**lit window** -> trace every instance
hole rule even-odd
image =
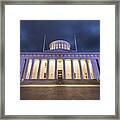
[[[97,57],[97,55],[94,56]]]
[[[94,76],[92,64],[90,59],[86,60],[88,61],[88,65],[90,73],[91,80],[92,79],[94,79]]]
[[[55,49],[55,43],[53,43],[53,49]]]
[[[58,43],[56,43],[56,49],[58,49]]]
[[[40,63],[39,59],[35,59],[34,62],[32,73],[31,79],[37,79],[38,71],[39,65],[39,61]]]
[[[78,57],[78,55],[75,56]]]
[[[67,49],[67,44],[65,44],[65,49]]]
[[[88,79],[88,73],[86,61],[85,59],[81,59],[80,61],[81,63],[82,73],[83,79]]]
[[[78,59],[74,59],[73,61],[73,65],[74,75],[74,79],[80,79],[80,69],[79,60]]]
[[[71,79],[71,60],[70,59],[66,59],[65,62],[65,69],[66,79]]]
[[[62,50],[64,47],[62,42],[62,44]]]
[[[55,60],[54,59],[50,59],[49,62],[49,79],[55,79]]]
[[[46,79],[47,69],[47,59],[43,59],[41,60],[40,73],[40,79]]]

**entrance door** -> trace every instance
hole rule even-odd
[[[58,70],[58,79],[63,79],[62,72],[62,70]]]
[[[60,79],[58,80],[63,79],[64,79],[64,75],[63,72],[64,74],[63,67],[63,60],[62,59],[58,59],[57,62],[57,79]]]

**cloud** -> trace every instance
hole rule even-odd
[[[38,51],[36,52],[42,51],[43,42],[44,34],[46,34],[47,35],[46,40],[46,49],[49,49],[49,43],[57,39],[63,39],[71,43],[71,49],[75,49],[75,43],[73,34],[75,33],[77,38],[77,43],[79,52],[80,51],[99,51],[100,41],[100,21],[96,20],[21,20],[20,25],[20,29],[21,51]]]

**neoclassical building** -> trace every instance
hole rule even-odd
[[[70,83],[74,84],[88,83],[86,82],[93,83],[99,83],[100,79],[100,62],[99,52],[79,52],[75,50],[72,50],[71,51],[69,42],[62,40],[56,40],[52,42],[51,42],[49,46],[50,49],[42,52],[21,52],[20,59],[20,80],[21,84],[27,84],[31,83],[44,84],[58,83],[59,79],[60,80],[65,84],[69,84]]]

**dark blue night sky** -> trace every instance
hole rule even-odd
[[[21,20],[20,23],[20,51],[23,52],[41,52],[43,47],[44,36],[46,33],[46,40],[45,49],[49,49],[49,43],[57,39],[63,39],[67,41],[71,44],[71,49],[73,50],[75,49],[74,34],[75,33],[77,41],[77,43],[78,51],[85,52],[99,52],[100,50],[100,21],[98,20]]]

